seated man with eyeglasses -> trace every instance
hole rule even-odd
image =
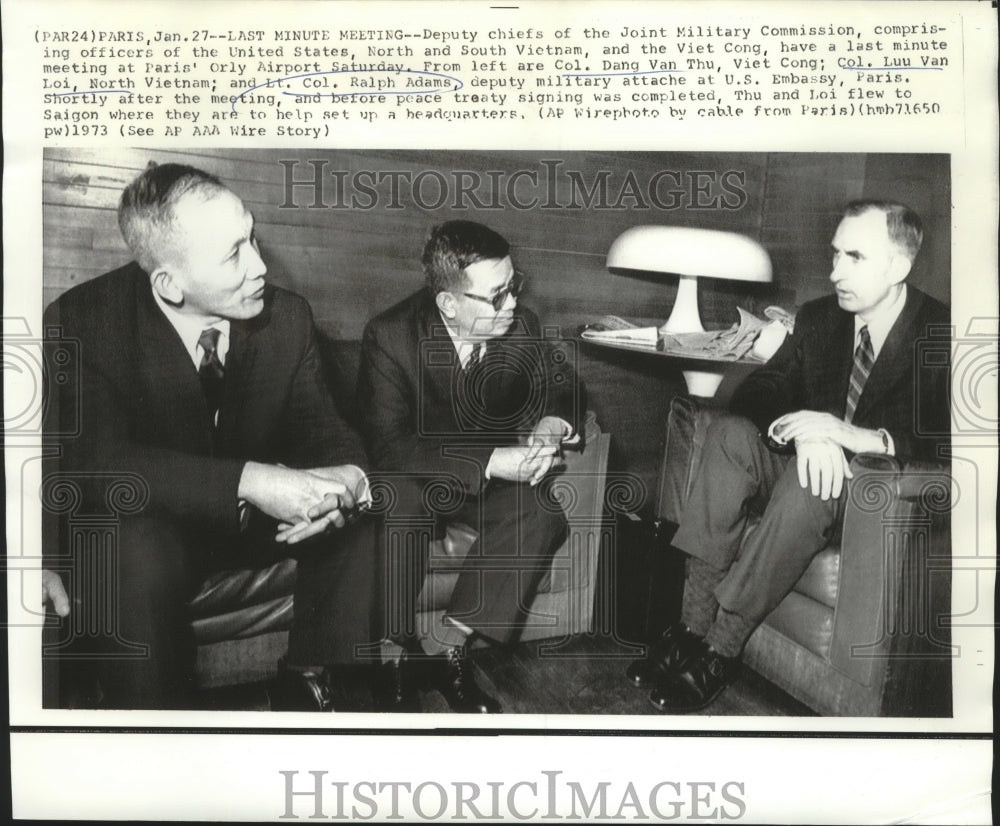
[[[422,640],[415,639],[415,605],[427,571],[426,551],[414,540],[405,559],[388,558],[399,596],[389,626],[401,630],[403,684],[412,690],[415,661],[422,661],[427,686],[439,689],[454,711],[485,713],[500,711],[499,704],[475,685],[465,654],[466,642],[473,633],[503,644],[516,641],[535,590],[565,534],[566,520],[558,504],[546,499],[546,477],[560,466],[562,446],[579,440],[584,392],[568,362],[543,334],[536,315],[517,302],[524,282],[511,261],[509,243],[493,230],[471,221],[452,221],[433,228],[422,254],[425,287],[371,321],[364,332],[358,393],[363,433],[373,466],[392,485],[394,524],[412,514],[415,528],[431,517],[440,537],[445,521],[469,524],[479,535],[464,562],[442,624]]]

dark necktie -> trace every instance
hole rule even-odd
[[[874,356],[868,328],[865,326],[860,329],[860,340],[854,355],[854,362],[850,378],[845,415],[845,421],[850,424],[854,414],[859,400],[869,376],[874,362]]]
[[[458,383],[456,387],[455,411],[464,428],[468,428],[470,432],[480,432],[484,427],[484,416],[488,407],[482,377],[482,344],[476,343],[461,369]]]
[[[217,328],[208,328],[203,330],[197,343],[203,348],[203,354],[198,370],[200,381],[209,407],[210,419],[213,425],[221,403],[221,399],[224,374],[224,367],[218,355],[217,349],[220,332]]]
[[[474,346],[466,363],[464,369],[467,374],[471,374],[480,365],[482,358],[482,344]]]

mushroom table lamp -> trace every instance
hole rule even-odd
[[[772,279],[771,262],[765,249],[757,242],[743,235],[724,231],[685,227],[645,225],[631,228],[622,233],[612,244],[607,255],[607,266],[610,271],[638,271],[658,276],[679,275],[678,290],[670,317],[660,328],[660,333],[704,332],[698,311],[697,278],[710,278],[769,283]]]
[[[771,262],[766,250],[757,242],[745,236],[730,232],[697,228],[647,225],[634,227],[625,231],[612,243],[607,256],[607,267],[611,272],[634,271],[656,276],[679,276],[678,290],[670,317],[659,329],[659,334],[704,332],[698,309],[697,278],[710,278],[769,283],[772,279]],[[690,394],[709,397],[714,396],[723,377],[722,370],[683,370],[683,374]]]

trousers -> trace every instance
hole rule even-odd
[[[728,414],[716,418],[706,431],[706,439],[673,542],[677,548],[725,573],[714,592],[721,607],[759,625],[792,589],[813,558],[829,541],[843,511],[844,494],[824,501],[799,485],[795,458],[771,452],[752,423],[744,417]],[[758,526],[744,537],[752,511],[763,509]]]
[[[447,616],[484,637],[501,644],[517,641],[538,586],[567,532],[567,521],[559,504],[549,493],[549,484],[544,480],[536,487],[496,479],[490,481],[479,495],[425,496],[417,480],[397,483],[397,504],[383,529],[383,554],[390,567],[389,581],[391,626],[403,630],[401,637],[414,628],[417,601],[424,586],[434,588],[434,563],[429,554],[429,540],[442,538],[448,523],[465,523],[478,534],[462,563],[446,612]]]
[[[273,525],[233,540],[186,530],[171,521],[156,517],[136,516],[120,520],[113,557],[97,572],[76,556],[64,561],[72,574],[66,578],[74,608],[59,645],[62,670],[99,686],[101,696],[80,702],[114,708],[161,709],[197,707],[195,676],[196,647],[187,606],[208,575],[228,570],[265,568],[294,550],[297,561],[293,625],[289,637],[288,664],[295,666],[347,665],[359,661],[361,652],[381,639],[381,610],[372,520],[364,520],[334,533],[309,540],[292,549],[273,541]],[[97,622],[87,620],[97,605],[104,616]],[[89,580],[77,574],[91,569]]]

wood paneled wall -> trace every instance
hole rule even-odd
[[[670,312],[676,287],[672,279],[654,280],[608,274],[605,252],[620,232],[639,223],[662,223],[738,231],[760,240],[773,256],[775,283],[752,289],[737,282],[705,282],[700,285],[701,316],[707,327],[723,327],[735,321],[737,303],[755,311],[777,302],[788,308],[829,292],[829,242],[845,202],[860,197],[897,198],[911,204],[925,220],[927,241],[910,280],[948,304],[950,292],[950,185],[948,156],[790,153],[424,151],[380,150],[120,150],[48,149],[43,156],[44,303],[70,287],[127,262],[130,257],[118,232],[115,209],[122,188],[151,161],[188,163],[218,174],[252,209],[270,280],[302,294],[311,301],[320,331],[330,339],[358,340],[366,320],[422,285],[419,258],[426,233],[433,224],[454,218],[479,219],[509,239],[518,265],[530,277],[526,301],[547,323],[572,333],[580,323],[608,313],[662,321]],[[684,390],[679,376],[651,357],[626,358],[585,345],[579,356],[594,408],[615,438],[622,463],[653,485],[662,445],[662,428],[670,395]],[[478,175],[482,183],[475,193],[482,203],[504,202],[504,209],[456,209],[452,198],[438,209],[425,208],[437,199],[436,177],[425,176],[423,197],[415,200],[404,182],[394,204],[387,181],[375,187],[380,196],[373,208],[313,208],[313,191],[298,186],[289,205],[283,161],[295,162],[295,180],[312,179],[312,161],[325,162],[323,200],[330,205],[342,200],[334,173],[348,179],[360,172],[438,173],[452,183],[456,169]],[[661,179],[661,200],[680,200],[676,209],[641,208],[637,198],[621,197],[626,209],[604,209],[576,197],[582,208],[511,208],[504,190],[519,169],[535,172],[539,185],[522,178],[517,197],[566,204],[572,200],[567,172],[575,172],[588,188],[606,174],[610,202],[616,202],[630,172],[642,193],[652,177],[664,170],[679,177]],[[719,188],[722,174],[746,193],[738,208],[697,208],[690,189],[694,172],[706,189],[698,201],[722,197],[732,206],[736,196]],[[542,160],[560,163],[556,174],[548,174]],[[687,187],[686,195],[669,194]]]
[[[759,239],[773,255],[776,288],[800,303],[828,291],[828,243],[844,202],[862,196],[898,197],[912,203],[928,224],[927,244],[911,279],[947,302],[950,255],[948,157],[853,154],[474,152],[224,150],[216,152],[47,150],[43,170],[44,284],[46,303],[64,289],[128,261],[129,256],[119,236],[114,211],[121,190],[149,161],[190,163],[216,173],[244,199],[255,215],[271,280],[299,291],[312,301],[321,329],[334,338],[357,339],[367,318],[420,286],[419,255],[426,232],[435,223],[457,217],[479,219],[510,239],[519,265],[531,277],[530,302],[551,322],[573,327],[584,317],[613,312],[622,316],[667,317],[673,300],[674,283],[608,275],[603,263],[606,251],[619,232],[638,223],[666,223],[734,230]],[[293,170],[297,181],[312,177],[311,160],[325,161],[325,203],[336,203],[338,194],[333,172],[437,172],[451,180],[454,170],[466,170],[481,176],[480,201],[492,202],[491,179],[505,185],[514,171],[525,169],[546,178],[542,159],[561,161],[553,189],[557,204],[571,201],[566,171],[577,171],[590,186],[605,169],[613,202],[629,171],[642,188],[660,170],[677,171],[688,184],[694,172],[706,173],[703,183],[732,170],[743,176],[746,201],[737,209],[683,207],[671,210],[635,208],[636,199],[622,198],[623,208],[456,210],[451,203],[432,211],[415,202],[404,182],[395,209],[386,182],[378,187],[380,200],[372,209],[309,208],[314,199],[310,189],[298,186],[292,197],[298,208],[284,208],[286,168],[279,161],[299,161]],[[734,316],[732,298],[748,292],[742,284],[704,283],[700,286],[704,320],[724,324]],[[435,178],[427,178],[423,190],[423,204],[436,201]],[[519,197],[547,196],[543,187],[519,186]],[[668,200],[673,178],[661,184],[661,199]],[[701,200],[722,195],[718,183]]]

